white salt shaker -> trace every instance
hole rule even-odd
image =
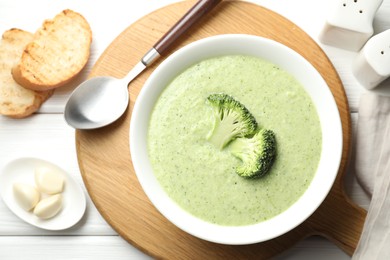
[[[376,35],[369,39],[357,56],[352,66],[352,71],[354,75],[361,85],[368,89],[373,89],[383,81],[390,76],[390,29],[387,30]]]
[[[359,51],[370,37],[373,35],[373,20],[376,13],[383,1],[384,0],[334,0],[332,4],[332,9],[320,34],[319,39],[322,43],[333,46],[352,51]]]

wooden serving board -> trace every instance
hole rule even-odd
[[[269,241],[252,245],[234,246],[216,244],[193,237],[174,226],[157,211],[145,195],[134,173],[129,148],[129,124],[134,103],[145,81],[158,64],[149,68],[130,84],[130,106],[124,116],[118,121],[107,127],[95,130],[83,131],[76,131],[76,141],[78,160],[82,176],[90,196],[99,211],[108,223],[127,241],[153,257],[172,259],[206,259],[247,258],[265,259],[276,255],[289,248],[303,238],[313,235],[321,235],[327,237],[350,255],[355,251],[367,212],[349,200],[344,193],[343,180],[351,144],[351,126],[348,102],[341,82],[336,71],[323,51],[307,34],[294,24],[278,14],[259,6],[250,3],[237,1],[225,1],[183,36],[171,50],[171,52],[193,41],[217,34],[242,33],[263,36],[280,42],[295,50],[311,62],[322,75],[328,84],[336,100],[341,117],[343,130],[343,151],[342,160],[338,176],[330,193],[315,213],[301,225],[284,235]],[[138,20],[117,37],[98,60],[92,71],[91,76],[108,75],[121,78],[133,67],[146,52],[194,3],[194,1],[184,1],[164,7]]]

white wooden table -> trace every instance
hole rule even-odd
[[[85,216],[77,225],[68,230],[55,232],[42,230],[25,223],[14,215],[0,199],[0,260],[15,259],[145,259],[150,258],[124,240],[110,227],[100,215],[89,198],[82,181],[77,162],[74,131],[63,119],[63,109],[70,92],[86,77],[97,59],[114,38],[131,24],[144,15],[165,5],[175,2],[175,0],[122,1],[118,0],[69,0],[63,1],[41,0],[0,0],[0,33],[14,27],[34,32],[46,18],[51,18],[64,9],[72,9],[83,14],[90,24],[93,32],[93,41],[90,60],[80,77],[70,84],[57,90],[52,98],[45,103],[39,112],[28,118],[20,120],[15,120],[0,116],[0,164],[1,168],[11,160],[20,157],[38,157],[55,163],[74,176],[83,188],[87,196],[87,208]],[[319,33],[331,4],[330,0],[251,0],[281,14],[293,21],[317,41]],[[365,90],[357,83],[351,72],[351,65],[356,53],[321,45],[338,71],[346,90],[352,115],[353,131],[356,127],[359,97]],[[282,255],[279,259],[350,259],[347,255],[327,240],[317,237],[312,237],[298,243],[295,247]],[[349,173],[346,180],[346,189],[351,198],[364,208],[368,208],[369,199],[359,186],[353,175]],[[374,22],[375,31],[380,32],[390,27],[390,0],[384,0]],[[390,92],[390,80],[383,83],[379,91]]]

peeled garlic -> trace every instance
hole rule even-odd
[[[39,193],[35,187],[27,184],[21,183],[15,183],[13,186],[13,191],[15,198],[18,203],[24,210],[29,211],[36,206],[36,205],[39,201],[40,197]]]
[[[33,213],[40,218],[45,219],[51,218],[53,217],[61,210],[62,206],[62,198],[61,194],[57,194],[41,200],[35,207]]]
[[[41,192],[48,194],[56,194],[62,192],[64,187],[64,178],[62,174],[54,169],[46,167],[38,167],[35,171],[35,181],[38,188]]]

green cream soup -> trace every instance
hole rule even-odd
[[[231,226],[254,224],[272,218],[289,208],[307,189],[316,171],[321,153],[321,143],[322,137],[318,115],[311,99],[296,79],[273,64],[258,58],[248,56],[232,55],[205,60],[185,70],[170,83],[160,96],[153,110],[148,131],[148,150],[153,170],[158,180],[170,197],[179,205],[193,215],[212,223]],[[216,149],[206,138],[214,125],[214,115],[212,109],[206,102],[206,98],[212,93],[227,93],[243,104],[255,117],[260,127],[274,130],[277,141],[277,157],[271,169],[266,176],[256,179],[245,179],[234,172],[242,162],[231,154],[228,146],[222,150]]]

